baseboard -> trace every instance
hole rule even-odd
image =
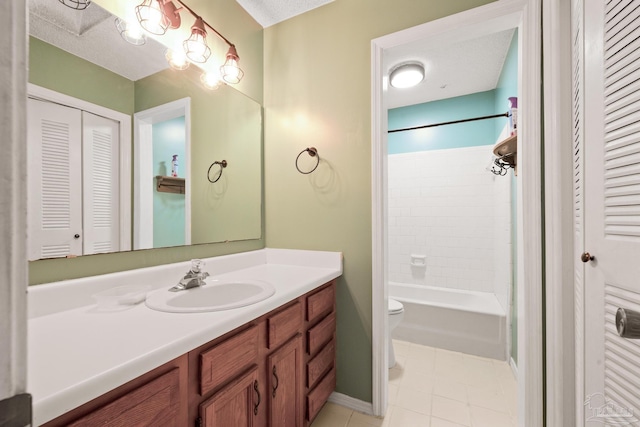
[[[510,358],[510,366],[514,375],[517,381],[518,377],[518,369],[516,363],[513,358]]]
[[[334,392],[329,396],[328,401],[367,415],[373,415],[373,407],[372,403],[363,401],[338,392]]]

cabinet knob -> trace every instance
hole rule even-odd
[[[80,238],[80,234],[75,234],[74,237],[75,239],[79,239]]]
[[[595,259],[594,255],[593,257],[589,252],[583,252],[581,256],[581,261],[584,263],[586,263]]]

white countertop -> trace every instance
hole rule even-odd
[[[33,425],[38,426],[115,388],[292,300],[341,275],[343,270],[341,253],[266,249],[263,250],[207,259],[205,270],[220,279],[250,279],[267,281],[274,285],[276,292],[270,298],[249,306],[224,311],[205,313],[168,313],[151,310],[142,303],[126,310],[114,312],[99,312],[89,296],[106,288],[132,283],[149,283],[155,288],[172,287],[188,269],[189,262],[180,263],[31,287],[29,291],[30,315],[28,326],[28,391],[33,397]]]

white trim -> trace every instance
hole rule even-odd
[[[3,160],[0,170],[0,182],[2,186],[0,193],[0,274],[0,359],[0,401],[26,391],[27,329],[27,258],[26,253],[27,201],[25,195],[27,190],[26,143],[26,85],[27,77],[26,68],[27,56],[26,35],[27,16],[26,3],[22,0],[0,1],[0,50],[3,56],[0,66],[0,128],[2,132],[0,144]]]
[[[120,216],[120,251],[131,251],[131,145],[131,116],[117,111],[70,96],[36,85],[28,83],[28,97],[56,103],[81,110],[119,122],[120,157],[119,164],[119,174],[120,192],[119,196]]]
[[[364,414],[369,415],[373,415],[373,407],[371,403],[363,401],[341,393],[336,392],[332,392],[328,399],[329,402],[333,403]]]
[[[544,74],[545,168],[545,214],[546,316],[547,324],[546,337],[547,352],[546,388],[547,392],[547,425],[576,425],[576,414],[572,407],[575,403],[574,322],[574,288],[567,285],[574,282],[573,229],[573,161],[572,126],[571,31],[570,2],[555,0],[544,0],[543,15]]]
[[[509,364],[513,374],[516,379],[518,378],[518,370],[517,365],[514,359],[512,358],[509,359]]]
[[[381,416],[386,411],[387,397],[386,337],[388,333],[386,303],[388,297],[385,262],[387,249],[386,234],[386,114],[382,62],[384,50],[428,37],[434,44],[457,41],[519,26],[519,67],[521,71],[520,88],[520,139],[527,142],[519,145],[518,160],[520,174],[518,204],[519,277],[518,284],[519,319],[519,425],[534,427],[543,426],[543,403],[542,304],[542,223],[540,197],[542,190],[541,163],[540,68],[541,48],[540,44],[541,0],[503,0],[372,40],[372,265],[372,321],[373,407],[374,415]]]
[[[190,98],[188,97],[135,113],[134,118],[134,155],[136,160],[134,174],[134,234],[133,239],[134,249],[144,249],[153,248],[153,182],[150,178],[153,174],[151,162],[142,160],[152,158],[152,125],[164,121],[183,116],[185,117],[185,156],[184,169],[186,178],[191,176],[191,127]],[[191,245],[191,179],[185,179],[185,245]]]

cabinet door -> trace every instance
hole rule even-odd
[[[82,167],[81,148],[81,111],[49,102],[28,99],[28,112],[27,116],[28,128],[27,136],[28,154],[28,253],[29,260],[74,255],[82,255],[82,209],[81,190],[82,184],[81,173]]]
[[[199,409],[202,427],[253,427],[257,416],[264,406],[260,404],[262,399],[258,390],[258,369],[255,365],[251,370],[230,382],[211,397],[200,405]]]
[[[302,336],[299,334],[278,350],[273,353],[268,357],[267,370],[270,379],[268,389],[270,404],[270,427],[298,427],[303,425],[303,415],[302,406],[303,402],[302,377],[303,357]]]
[[[167,373],[121,397],[99,409],[87,415],[68,425],[68,427],[89,427],[96,426],[119,427],[140,427],[171,426],[178,427],[183,425],[183,420],[179,418],[180,412],[179,408],[180,402],[180,376],[179,369],[175,368]]]

